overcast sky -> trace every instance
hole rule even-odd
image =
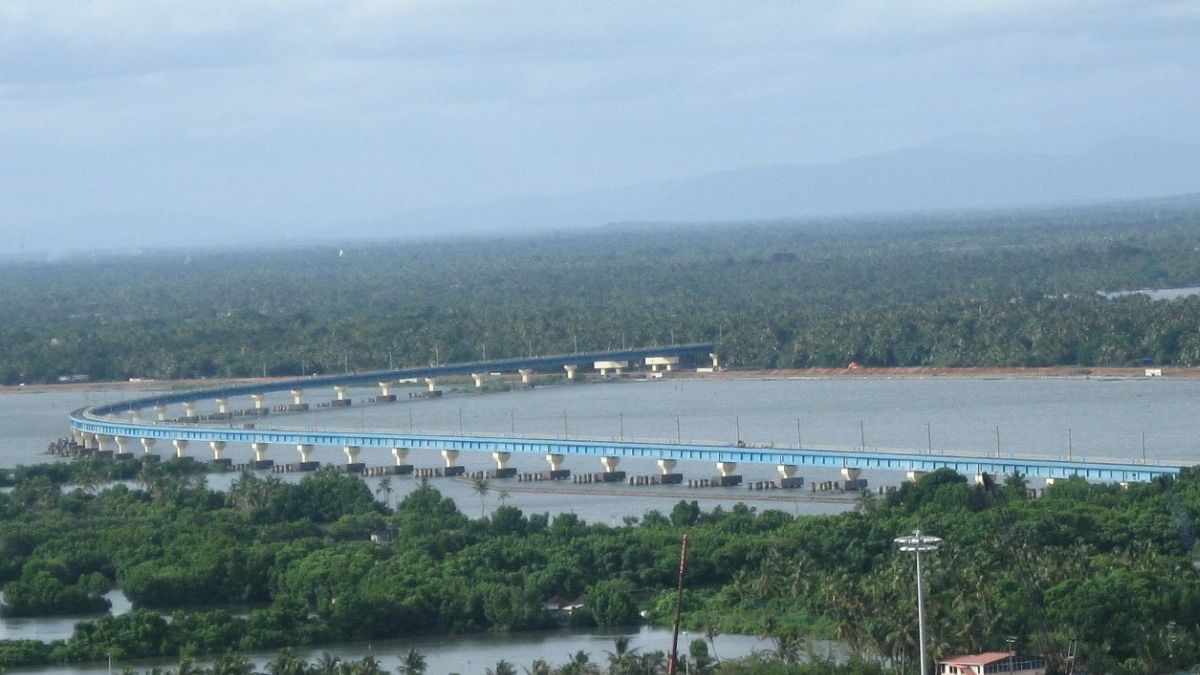
[[[206,231],[221,239],[308,224],[354,222],[422,208],[481,202],[510,195],[559,193],[750,166],[831,161],[927,143],[1060,153],[1128,135],[1200,141],[1200,2],[1007,0],[767,2],[542,1],[492,2],[353,0],[0,0],[0,242],[34,248],[63,231],[74,245],[143,237],[120,226]]]

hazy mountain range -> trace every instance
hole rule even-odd
[[[969,150],[927,146],[861,157],[839,163],[782,165],[739,169],[681,179],[548,197],[519,197],[485,204],[398,214],[394,221],[371,223],[365,230],[374,236],[406,228],[485,231],[538,228],[571,228],[632,221],[713,221],[935,210],[950,210],[1106,201],[1200,192],[1200,145],[1129,138],[1074,154],[1050,155]]]

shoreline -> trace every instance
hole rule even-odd
[[[1200,379],[1200,368],[1178,367],[1163,367],[1161,376],[1146,376],[1147,367],[1089,367],[1067,366],[1037,367],[945,367],[917,366],[913,367],[889,367],[775,369],[725,370],[715,373],[701,373],[690,371],[677,371],[664,375],[663,379],[686,380],[840,380],[873,379],[1106,379]],[[267,383],[300,379],[295,377],[274,377],[270,378],[227,378],[168,380],[108,381],[19,385],[0,385],[0,394],[137,390],[163,391],[201,389],[242,384]],[[633,381],[641,380],[642,371],[624,378]],[[446,382],[469,381],[469,378],[446,377]]]

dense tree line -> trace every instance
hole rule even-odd
[[[200,253],[160,251],[49,262],[5,262],[0,269],[0,382],[51,382],[59,375],[80,373],[96,378],[292,375],[504,357],[677,341],[717,340],[728,363],[738,367],[842,367],[852,360],[871,366],[1061,365],[1131,365],[1146,359],[1163,364],[1200,365],[1200,298],[1155,303],[1142,296],[1107,298],[1097,291],[1200,285],[1200,205],[1188,201],[1058,210],[959,214],[878,220],[736,223],[702,226],[615,227],[581,233],[480,240],[452,240]]]
[[[558,624],[543,607],[545,598],[588,596],[588,608],[572,616],[577,625],[615,625],[637,620],[643,608],[652,622],[670,622],[681,535],[689,531],[692,543],[684,604],[686,624],[699,634],[748,633],[771,637],[780,663],[798,662],[809,635],[835,636],[878,664],[910,669],[917,655],[912,560],[896,551],[892,538],[919,528],[945,538],[945,546],[927,558],[929,632],[935,655],[1005,649],[1007,636],[1015,636],[1018,648],[1059,659],[1072,639],[1092,672],[1125,673],[1160,672],[1197,662],[1200,584],[1195,561],[1195,525],[1200,514],[1200,472],[1127,488],[1062,481],[1034,500],[1018,478],[994,487],[972,486],[953,472],[935,472],[878,500],[865,493],[856,511],[834,516],[798,517],[740,506],[704,512],[693,502],[680,502],[667,515],[654,511],[621,527],[583,523],[574,515],[527,514],[504,505],[485,518],[471,519],[429,484],[422,484],[391,510],[360,479],[325,470],[292,484],[244,473],[227,493],[209,490],[193,462],[150,463],[135,472],[136,484],[98,488],[97,479],[129,473],[130,462],[89,462],[1,471],[0,481],[13,489],[0,495],[0,577],[8,606],[30,615],[74,611],[76,601],[117,584],[137,607],[130,613],[80,622],[69,641],[0,641],[0,666],[255,650],[432,633],[535,629]],[[374,544],[367,535],[387,528],[392,540]]]

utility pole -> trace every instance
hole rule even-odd
[[[670,657],[668,663],[668,675],[676,675],[678,664],[678,639],[680,624],[685,576],[687,567],[688,535],[686,534],[682,538],[677,589],[677,598],[674,616]]]
[[[942,541],[940,538],[922,534],[918,528],[911,536],[897,538],[893,541],[900,545],[901,552],[913,552],[916,556],[916,569],[918,620],[920,659],[920,675],[928,675],[926,660],[926,648],[922,576],[921,553],[934,551]]]

